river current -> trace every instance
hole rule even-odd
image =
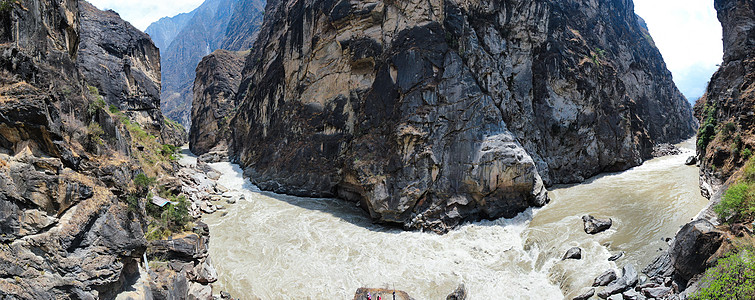
[[[470,299],[561,299],[575,296],[592,283],[592,279],[609,268],[619,268],[630,263],[640,270],[669,245],[662,239],[672,237],[678,229],[696,215],[708,202],[699,193],[697,167],[684,165],[684,160],[694,153],[692,140],[679,145],[686,153],[653,159],[638,167],[619,173],[604,174],[577,185],[551,187],[550,192],[551,202],[543,208],[529,210],[514,218],[469,223],[445,235],[404,231],[373,224],[362,210],[353,203],[334,199],[303,198],[262,192],[242,177],[241,168],[229,163],[215,163],[210,165],[222,173],[219,183],[244,196],[245,200],[227,206],[226,211],[204,217],[211,230],[210,255],[219,275],[215,293],[224,290],[241,299],[351,299],[358,287],[379,287],[406,291],[416,299],[443,299],[461,283],[465,284]],[[612,229],[596,235],[588,235],[582,230],[581,215],[613,218]],[[582,260],[560,260],[566,251],[575,246],[582,248]],[[609,262],[608,257],[622,251],[627,254],[615,262]]]

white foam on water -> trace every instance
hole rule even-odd
[[[404,290],[417,299],[443,299],[461,283],[466,285],[472,299],[563,299],[559,285],[550,279],[548,270],[554,262],[538,263],[540,249],[524,244],[527,228],[532,215],[530,210],[514,218],[468,224],[446,235],[403,231],[375,225],[353,203],[332,199],[309,199],[249,190],[251,183],[243,178],[238,167],[227,163],[211,164],[223,174],[218,182],[229,188],[243,190],[246,200],[230,207],[227,215],[223,217],[216,215],[206,217],[212,231],[210,252],[221,278],[217,288],[242,298],[250,298],[254,295],[266,299],[310,298],[315,299],[351,299],[358,287],[383,287]]]
[[[219,275],[215,292],[226,290],[236,297],[247,299],[257,296],[263,299],[351,299],[358,287],[378,287],[404,290],[416,299],[443,299],[461,283],[466,285],[470,299],[561,299],[575,296],[591,284],[593,278],[609,268],[617,268],[617,264],[606,259],[613,253],[626,250],[628,256],[619,261],[620,266],[631,262],[639,271],[655,254],[663,236],[671,235],[685,219],[693,216],[705,203],[695,195],[696,168],[682,165],[689,153],[655,159],[625,172],[600,176],[580,185],[559,188],[550,193],[554,201],[545,208],[527,211],[514,218],[472,223],[444,235],[404,231],[372,224],[364,212],[353,203],[334,199],[310,199],[262,192],[243,177],[240,167],[227,163],[210,164],[222,174],[219,183],[244,195],[245,200],[229,206],[227,215],[216,214],[204,217],[211,229],[210,253]],[[609,230],[597,235],[587,235],[582,230],[581,216],[588,213],[612,217],[615,225]],[[574,246],[582,247],[582,260],[561,260],[564,252]]]

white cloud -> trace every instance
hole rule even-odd
[[[704,92],[706,85],[722,60],[723,52],[721,27],[711,0],[634,0],[636,13],[642,17],[647,23],[652,36],[674,78],[675,83],[690,101],[700,97]]]
[[[126,1],[120,0],[89,0],[92,4],[101,9],[111,9],[119,13],[121,17],[139,29],[143,31],[152,23],[163,17],[176,15],[180,13],[191,11],[200,5],[205,0],[130,0]]]

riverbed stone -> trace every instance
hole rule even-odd
[[[187,299],[192,300],[213,300],[212,291],[212,287],[208,284],[202,284],[194,282],[191,282],[189,286],[188,295]]]
[[[614,269],[609,269],[597,277],[594,281],[593,286],[605,286],[617,279],[617,275]]]
[[[646,298],[641,294],[633,289],[631,289],[622,293],[622,296],[624,300],[645,300]]]
[[[663,297],[672,293],[672,288],[670,287],[656,287],[652,288],[647,288],[642,290],[644,295],[651,298],[663,298]]]
[[[690,156],[686,159],[685,164],[686,165],[695,165],[697,163],[697,159],[696,156]]]
[[[671,276],[674,271],[670,256],[668,251],[663,251],[663,253],[654,259],[655,260],[641,271],[652,278],[657,277],[667,277]]]
[[[598,294],[599,297],[605,299],[611,296],[622,292],[637,284],[638,279],[638,275],[632,264],[628,264],[622,269],[623,273],[622,277],[614,281],[609,284],[600,292]]]
[[[604,231],[608,229],[612,226],[612,219],[609,218],[605,219],[599,219],[589,215],[581,217],[584,223],[584,231],[589,234],[596,234]]]
[[[594,288],[590,288],[590,289],[583,293],[573,298],[572,300],[586,300],[594,296],[595,294],[595,290]]]
[[[583,251],[578,247],[573,247],[567,251],[562,259],[562,260],[571,259],[576,259],[578,260],[582,258],[581,252]]]
[[[229,189],[221,184],[217,183],[219,184],[216,184],[216,190],[220,193],[225,193],[229,192]]]

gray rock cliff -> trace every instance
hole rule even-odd
[[[236,104],[238,110],[231,122],[232,153],[250,178],[263,189],[304,196],[335,196],[358,202],[376,221],[401,225],[408,229],[425,229],[442,232],[465,221],[486,218],[512,217],[528,207],[547,203],[546,185],[581,181],[600,172],[621,170],[637,165],[651,156],[653,144],[680,141],[693,135],[696,128],[691,107],[676,88],[658,50],[636,16],[631,1],[439,1],[280,1],[268,1],[262,30],[246,62]]]
[[[216,147],[227,149],[227,142],[230,137],[228,123],[235,108],[233,100],[240,84],[245,52],[232,52],[224,50],[218,50],[203,58],[197,68],[197,75],[194,84],[194,93],[192,109],[192,123],[190,133],[190,148],[192,152],[198,155],[204,154]]]

